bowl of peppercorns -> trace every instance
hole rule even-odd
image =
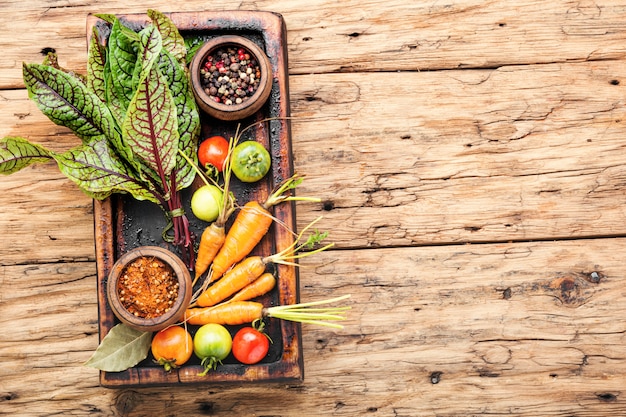
[[[190,71],[192,86],[196,100],[200,108],[209,115],[220,120],[230,121],[243,119],[257,112],[267,100],[271,92],[272,86],[272,74],[271,65],[266,54],[257,44],[245,37],[236,35],[223,35],[210,40],[200,47],[191,62]]]
[[[182,318],[190,303],[193,291],[190,273],[183,261],[173,252],[158,246],[141,246],[127,252],[116,261],[109,274],[107,284],[107,297],[110,308],[119,320],[129,326],[141,331],[154,332],[174,324]]]

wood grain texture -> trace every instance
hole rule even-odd
[[[626,4],[622,1],[507,1],[456,0],[445,2],[287,0],[226,2],[100,1],[7,1],[0,11],[0,136],[23,136],[59,151],[80,143],[67,129],[51,124],[29,99],[21,81],[21,62],[41,62],[40,48],[54,46],[64,67],[85,71],[85,20],[90,12],[137,13],[152,8],[164,11],[229,10],[266,10],[281,13],[287,21],[294,167],[307,177],[298,194],[321,196],[323,203],[297,203],[299,229],[318,216],[338,248],[301,262],[301,299],[306,301],[349,293],[351,309],[344,331],[303,327],[305,378],[301,384],[202,385],[172,388],[105,389],[99,386],[98,371],[82,366],[99,343],[92,203],[51,164],[35,166],[0,180],[0,364],[0,415],[15,416],[321,416],[566,416],[589,417],[626,415],[624,235],[626,119],[625,86]]]
[[[626,34],[623,22],[626,17],[626,10],[621,2],[611,0],[599,1],[581,1],[558,0],[549,2],[528,0],[523,2],[464,0],[444,2],[408,2],[401,0],[350,0],[339,3],[331,0],[316,0],[303,3],[292,0],[261,1],[245,0],[235,3],[223,0],[207,3],[195,1],[180,2],[174,5],[165,2],[139,1],[130,5],[122,1],[107,1],[96,5],[83,1],[39,1],[20,2],[9,0],[0,12],[0,28],[21,34],[18,38],[7,36],[0,38],[0,49],[4,52],[0,64],[0,88],[15,88],[21,85],[21,61],[38,62],[41,47],[54,47],[59,52],[61,65],[78,70],[86,68],[83,56],[86,46],[84,39],[85,16],[94,12],[121,13],[143,13],[148,8],[160,8],[163,12],[233,9],[275,11],[283,15],[289,29],[288,41],[291,74],[335,72],[442,70],[460,68],[493,68],[513,64],[545,63],[592,60],[620,59],[624,57],[623,39]]]
[[[10,415],[84,414],[141,416],[166,415],[175,405],[177,415],[279,415],[283,416],[346,415],[488,415],[559,416],[569,413],[590,416],[624,412],[623,394],[624,297],[621,248],[626,244],[624,239],[470,245],[393,249],[333,251],[303,262],[302,297],[311,300],[341,293],[352,293],[350,317],[343,332],[305,326],[304,333],[305,381],[298,385],[199,386],[170,388],[107,390],[96,386],[97,372],[80,366],[96,346],[93,263],[70,266],[44,265],[29,271],[23,266],[5,267],[2,285],[13,289],[3,294],[0,322],[4,329],[16,320],[22,324],[1,342],[0,354],[10,369],[2,368],[3,411]],[[28,313],[17,313],[18,306],[30,304],[37,292],[30,283],[36,281],[40,287],[57,288],[55,295],[64,294],[63,301]],[[54,382],[40,385],[42,375]],[[41,356],[41,344],[46,342],[45,356]],[[48,412],[40,413],[43,403]],[[276,397],[288,399],[277,403]]]
[[[311,213],[302,207],[301,225],[306,224],[322,211],[335,239],[345,246],[389,246],[457,242],[500,241],[622,234],[624,211],[622,189],[626,172],[622,163],[624,103],[624,88],[619,82],[625,75],[620,62],[515,66],[492,70],[471,70],[412,73],[323,74],[298,77],[292,76],[293,113],[301,118],[294,121],[295,158],[296,168],[310,176],[300,193],[318,193],[326,203]],[[322,167],[329,162],[342,168],[329,173]]]

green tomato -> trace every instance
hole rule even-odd
[[[191,199],[191,208],[193,213],[198,219],[209,222],[215,221],[219,215],[220,210],[223,202],[223,194],[219,187],[212,185],[204,185],[195,191]]]
[[[239,144],[233,149],[231,162],[232,170],[235,175],[240,181],[249,183],[258,181],[264,177],[269,171],[271,163],[271,158],[264,146],[257,142],[253,141],[246,141]]]
[[[224,359],[228,356],[231,351],[232,345],[232,338],[228,330],[223,326],[219,324],[209,323],[199,328],[196,333],[193,340],[194,348],[194,352],[197,357],[201,359],[205,371],[199,375],[206,375],[207,372],[214,369]]]

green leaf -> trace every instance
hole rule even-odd
[[[107,136],[118,141],[120,137],[115,120],[107,107],[102,105],[100,99],[79,80],[70,74],[50,66],[34,64],[23,64],[23,75],[29,96],[37,104],[39,108],[49,119],[55,123],[69,128],[85,143]]]
[[[156,27],[152,26],[148,26],[139,33],[140,39],[140,49],[138,55],[138,60],[135,66],[135,71],[133,78],[137,83],[140,81],[141,75],[147,73],[150,69],[150,68],[158,58],[163,48],[163,44],[161,35]],[[134,85],[135,90],[138,85]]]
[[[106,141],[102,140],[78,147],[61,154],[53,155],[61,172],[78,185],[81,190],[93,198],[102,199],[114,193],[128,193],[138,200],[147,200],[155,202],[159,202],[149,188],[148,184],[138,181],[132,170],[121,161]]]
[[[102,102],[106,102],[107,98],[105,77],[106,51],[106,47],[99,42],[99,33],[96,27],[94,27],[92,35],[90,38],[89,44],[87,70],[87,87],[98,96]]]
[[[32,164],[46,162],[52,159],[51,152],[39,145],[31,143],[27,139],[19,137],[5,137],[0,140],[0,173],[8,175],[18,171]]]
[[[113,24],[117,19],[117,17],[113,14],[109,14],[102,13],[98,14],[95,14],[95,16],[101,19],[110,24]]]
[[[106,101],[107,106],[117,122],[118,126],[121,126],[125,117],[126,107],[122,107],[122,105],[116,95],[114,89],[113,85],[114,83],[113,79],[114,77],[111,71],[110,66],[110,60],[107,59],[105,63],[104,74]],[[107,51],[107,58],[109,54]],[[128,104],[126,102],[125,106]]]
[[[91,357],[84,365],[104,371],[111,372],[119,372],[133,367],[146,358],[151,346],[152,333],[135,330],[123,324],[116,324],[109,332],[101,342],[97,349]]]
[[[197,36],[185,38],[185,45],[187,50],[186,57],[186,64],[190,64],[193,58],[196,54],[199,49],[204,45],[204,41],[202,37]]]
[[[157,10],[149,9],[147,12],[148,17],[152,20],[153,24],[157,27],[163,38],[163,46],[181,65],[185,65],[186,61],[186,48],[184,39],[180,34],[177,28],[169,18]]]
[[[66,69],[60,66],[58,62],[58,56],[56,52],[51,51],[46,54],[42,63],[45,66],[50,66],[62,71],[76,78],[80,81],[84,83],[86,81],[85,77],[81,74]]]
[[[187,74],[183,66],[180,65],[170,53],[163,51],[159,64],[159,68],[166,78],[176,105],[179,137],[179,144],[178,148],[197,164],[197,157],[196,150],[201,127],[199,112]],[[190,185],[195,177],[195,172],[192,167],[181,155],[177,153],[176,174],[177,190],[183,189]]]
[[[175,167],[179,138],[175,104],[165,79],[154,64],[147,71],[142,74],[137,90],[129,106],[125,120],[122,126],[122,132],[125,143],[132,149],[134,154],[143,160],[146,165],[158,173],[164,180]]]
[[[109,101],[114,101],[116,106],[119,106],[124,113],[134,93],[134,82],[133,77],[135,70],[135,66],[137,62],[139,37],[138,34],[123,26],[120,21],[116,19],[113,24],[108,42],[108,53],[107,58],[109,75],[106,79],[111,82]]]

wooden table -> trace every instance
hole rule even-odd
[[[152,7],[165,12],[240,9],[273,11],[282,14],[287,25],[295,170],[308,176],[300,193],[321,196],[323,203],[297,205],[299,228],[320,215],[337,248],[301,262],[301,299],[307,301],[350,292],[352,309],[343,331],[303,326],[305,380],[300,384],[262,384],[119,389],[100,388],[96,370],[82,366],[98,345],[96,287],[92,202],[59,173],[54,164],[34,166],[0,180],[0,416],[71,415],[142,416],[206,415],[217,416],[505,416],[626,416],[626,319],[625,287],[626,211],[626,2],[615,1],[366,1],[184,1],[101,2],[5,0],[0,11],[0,136],[22,136],[60,151],[79,143],[67,129],[54,126],[28,98],[22,82],[21,62],[40,62],[42,47],[56,48],[62,66],[84,72],[86,55],[85,22],[89,12],[138,13]]]

